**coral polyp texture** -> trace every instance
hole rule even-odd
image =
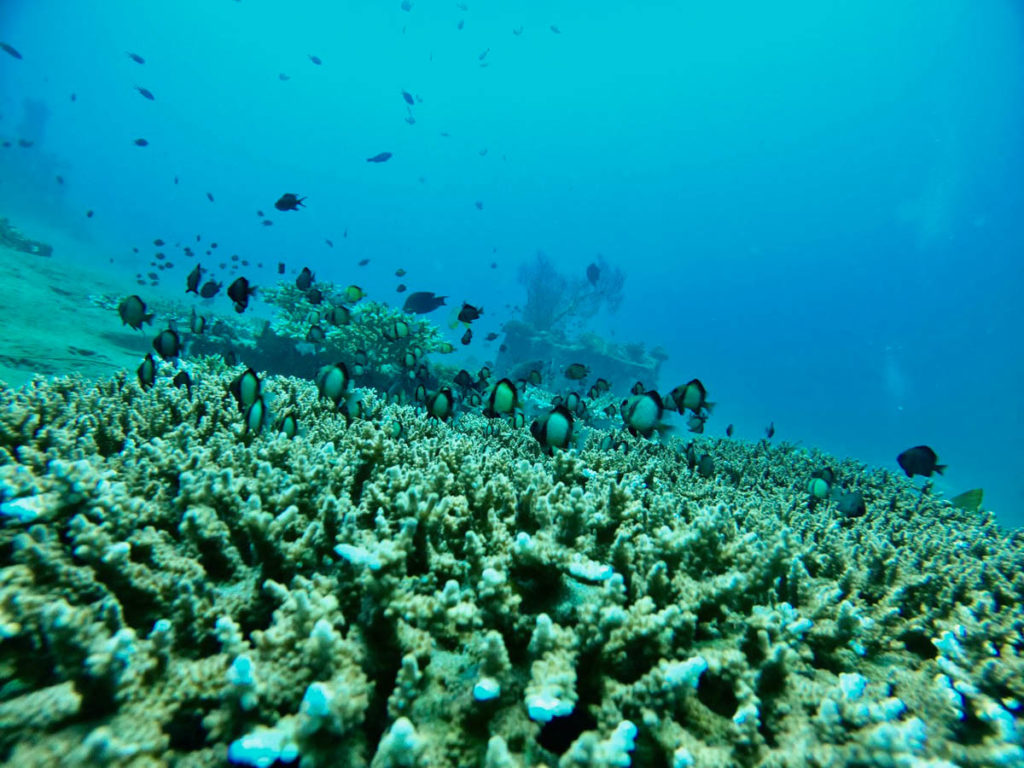
[[[848,518],[831,503],[809,504],[806,478],[828,458],[799,448],[706,440],[701,445],[726,472],[706,478],[694,470],[674,442],[631,441],[616,451],[581,450],[546,456],[528,433],[468,413],[447,424],[364,391],[365,419],[346,420],[307,380],[268,376],[264,384],[272,409],[287,404],[301,426],[293,440],[271,426],[248,432],[226,387],[241,370],[196,363],[191,394],[165,377],[145,392],[133,378],[37,380],[21,390],[0,389],[0,759],[11,765],[237,765],[498,767],[529,766],[1022,766],[1024,538],[1001,529],[987,512],[964,512],[891,474],[849,462],[832,462],[866,498],[866,514]]]

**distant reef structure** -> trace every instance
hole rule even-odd
[[[52,256],[53,248],[49,244],[33,240],[25,236],[6,218],[0,217],[0,247],[6,247],[18,251],[44,257]]]
[[[661,364],[668,356],[662,348],[647,349],[643,343],[619,344],[609,342],[588,328],[588,321],[602,310],[613,314],[620,307],[626,275],[600,257],[589,267],[589,272],[572,278],[560,272],[551,257],[539,250],[533,260],[521,265],[517,280],[526,289],[526,299],[517,319],[506,322],[501,329],[506,333],[495,363],[499,369],[509,368],[523,374],[533,367],[539,368],[547,380],[561,379],[563,370],[575,363],[586,365],[608,379],[615,388],[625,391],[639,380],[649,389],[655,389]]]
[[[659,443],[628,438],[614,450],[598,450],[599,432],[582,449],[545,456],[526,430],[467,412],[448,425],[364,389],[364,417],[349,421],[305,379],[267,375],[263,390],[272,410],[289,409],[299,426],[292,440],[272,425],[248,433],[227,388],[242,369],[207,356],[190,360],[192,387],[174,387],[168,363],[147,391],[128,373],[94,383],[81,378],[37,379],[19,390],[0,388],[0,759],[15,766],[344,766],[382,768],[689,766],[879,766],[935,768],[1023,765],[1024,534],[1001,530],[991,513],[961,510],[892,473],[789,445],[702,439],[699,465],[675,438]],[[812,504],[807,482],[826,463],[865,504],[849,514],[829,499]]]

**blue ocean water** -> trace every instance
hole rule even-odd
[[[97,269],[123,275],[126,294],[150,255],[134,256],[132,245],[203,235],[253,261],[310,265],[321,279],[360,283],[372,297],[394,297],[395,267],[408,268],[410,290],[431,290],[486,307],[477,335],[498,330],[524,298],[516,270],[542,249],[565,274],[579,274],[600,254],[628,277],[621,311],[592,319],[592,328],[612,338],[666,348],[661,388],[699,376],[718,406],[706,429],[715,435],[734,422],[737,436],[756,440],[773,421],[777,436],[898,470],[894,457],[906,447],[927,442],[950,468],[936,486],[948,494],[984,486],[986,504],[1008,525],[1024,524],[1022,315],[1024,219],[1023,9],[1011,1],[720,3],[457,3],[424,0],[350,3],[192,0],[164,3],[6,0],[0,7],[0,38],[23,56],[0,55],[0,135],[34,143],[0,150],[0,216],[42,223],[91,243]],[[259,223],[283,191],[308,196],[306,209]],[[384,150],[394,155],[386,164],[365,161]]]

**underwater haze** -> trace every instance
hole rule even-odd
[[[472,344],[461,350],[462,327],[447,333],[467,366],[495,360],[497,342],[483,346],[525,302],[519,269],[541,250],[560,273],[579,279],[599,257],[626,276],[620,306],[585,319],[585,327],[611,341],[665,349],[658,388],[700,376],[717,405],[705,431],[756,441],[773,422],[777,437],[900,472],[895,456],[910,446],[929,444],[949,470],[934,483],[946,496],[984,487],[984,505],[1010,527],[1024,524],[1024,354],[1024,265],[1024,9],[1010,0],[906,2],[523,2],[187,0],[171,2],[7,0],[0,5],[0,38],[21,56],[0,55],[0,191],[0,214],[36,240],[61,243],[53,254],[145,298],[184,298],[185,257],[154,286],[136,287],[156,239],[192,244],[196,234],[253,264],[245,273],[257,287],[276,281],[276,263],[309,267],[319,279],[361,285],[371,299],[402,305],[394,270],[404,267],[409,291],[430,291],[485,308]],[[299,210],[278,212],[273,203],[287,191],[306,199]]]

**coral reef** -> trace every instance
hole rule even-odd
[[[694,471],[683,445],[631,441],[617,451],[583,450],[544,456],[526,430],[495,429],[475,413],[445,424],[364,391],[365,418],[347,422],[305,379],[266,377],[266,392],[298,415],[300,435],[247,434],[225,388],[238,371],[211,359],[194,363],[192,395],[163,376],[146,392],[127,374],[93,384],[72,376],[0,392],[0,758],[11,765],[241,765],[486,766],[1002,766],[1023,764],[1021,703],[1024,699],[1024,536],[1003,532],[988,513],[962,510],[919,492],[903,478],[851,462],[830,462],[866,500],[866,515],[848,518],[830,501],[809,505],[807,480],[828,457],[792,447],[704,440],[719,471],[707,478]]]

